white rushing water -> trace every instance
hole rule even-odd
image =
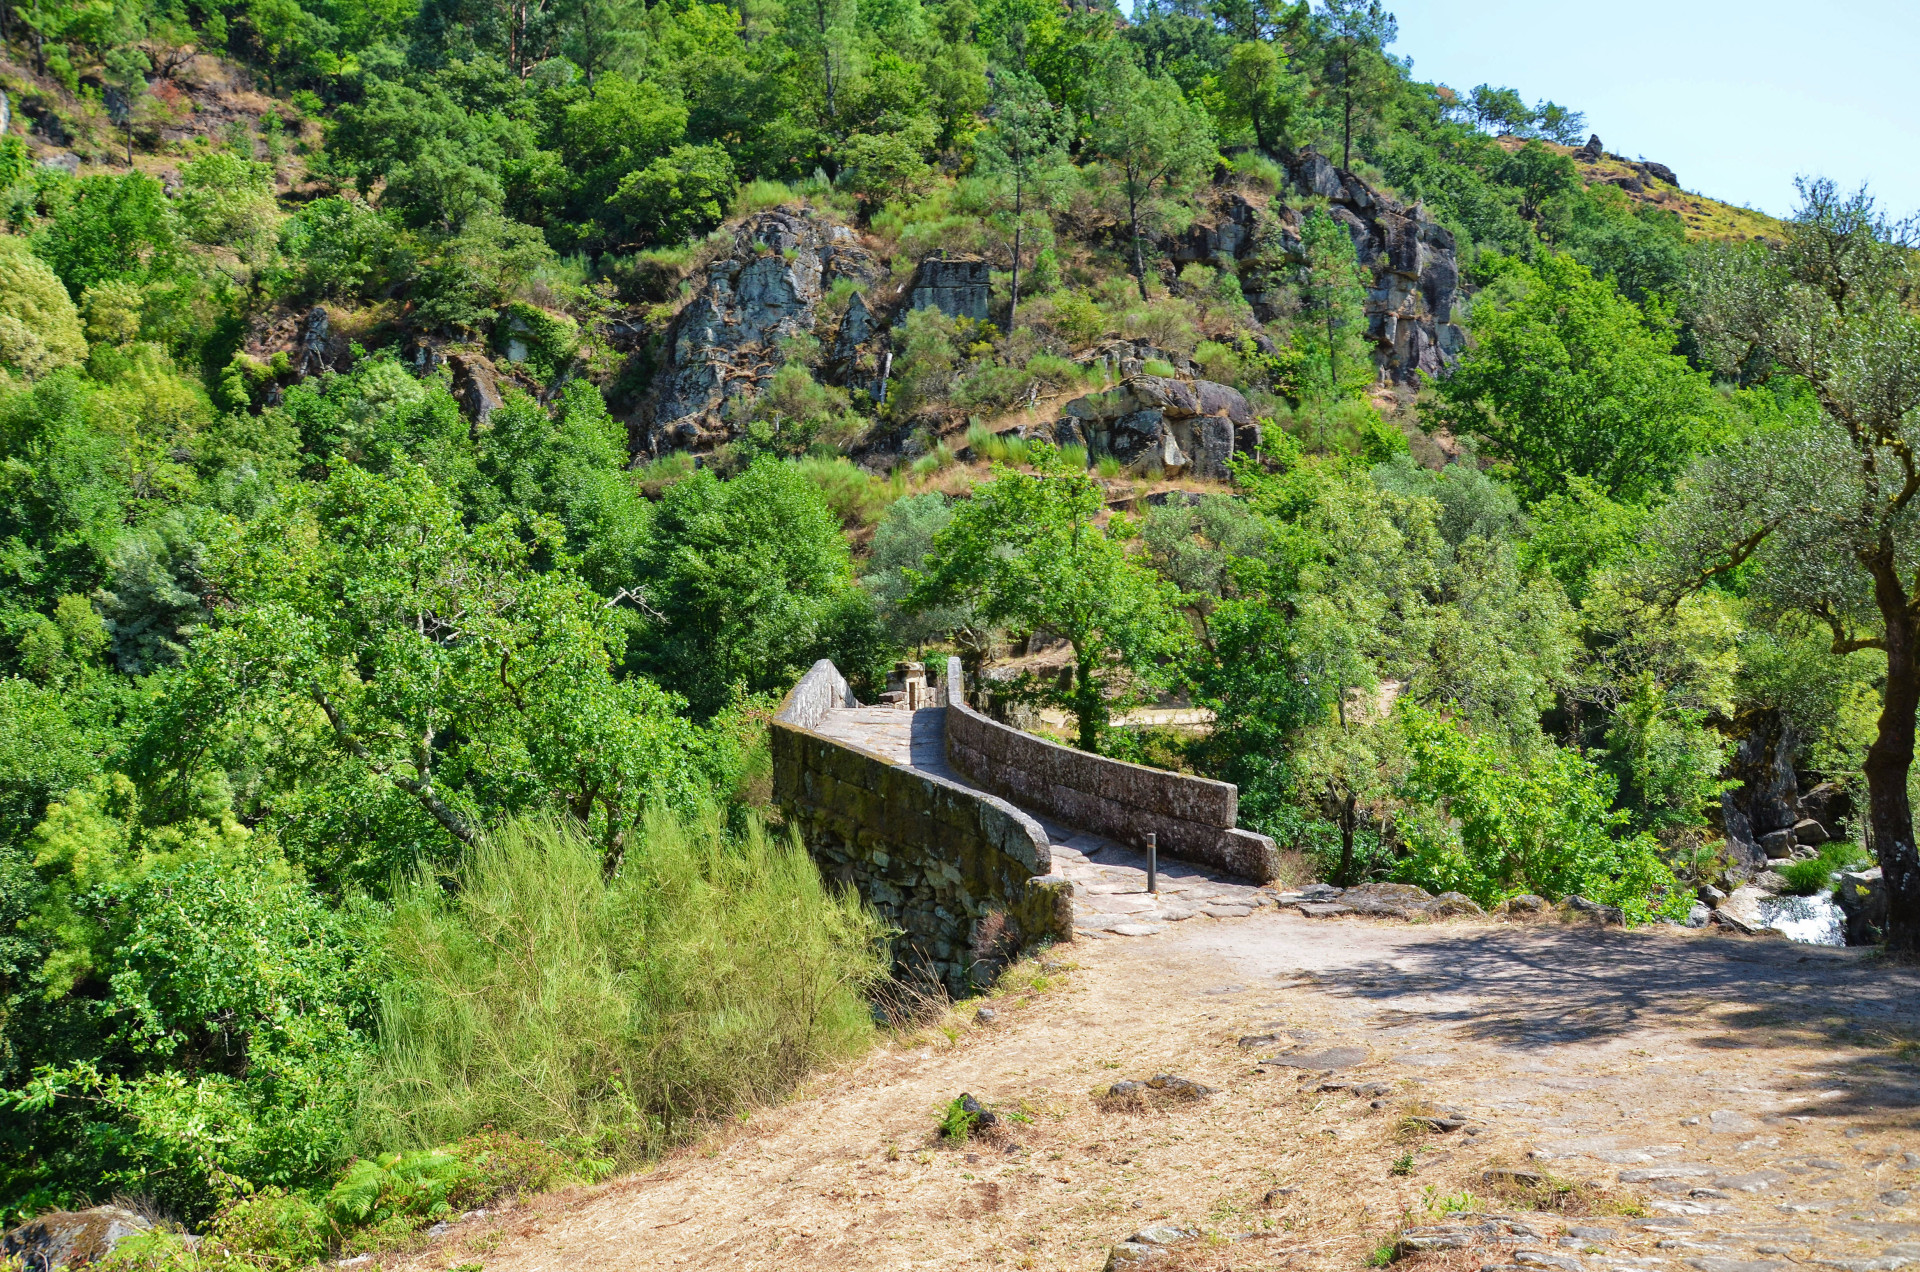
[[[1834,901],[1831,891],[1808,896],[1780,896],[1761,901],[1759,909],[1769,926],[1797,942],[1834,946],[1845,946],[1845,915]]]

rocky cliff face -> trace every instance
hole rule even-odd
[[[668,328],[660,367],[635,424],[645,450],[707,449],[730,440],[744,428],[744,405],[760,392],[783,362],[782,342],[811,334],[826,354],[819,369],[822,379],[879,400],[889,375],[892,323],[902,311],[925,306],[986,322],[990,303],[990,264],[973,259],[925,259],[902,295],[874,296],[887,271],[851,229],[816,216],[811,210],[783,208],[756,214],[735,229],[731,249],[707,267],[692,300]],[[1374,274],[1366,306],[1378,364],[1386,378],[1405,385],[1445,371],[1465,345],[1455,315],[1462,296],[1453,237],[1419,207],[1406,208],[1309,149],[1291,158],[1288,169],[1298,194],[1325,200],[1334,218],[1352,234],[1358,257]],[[1199,261],[1235,271],[1257,317],[1269,322],[1290,310],[1300,251],[1301,209],[1230,190],[1215,198],[1211,213],[1160,244],[1177,265]],[[1190,414],[1149,403],[1111,417],[1087,417],[1085,440],[1119,451],[1157,447],[1167,467],[1212,470],[1221,462],[1221,446],[1246,448],[1245,421],[1211,409]],[[1184,369],[1184,357],[1114,346],[1100,354],[1119,378],[1137,375],[1150,357]],[[840,278],[859,288],[836,323],[822,322],[821,300]],[[1181,421],[1215,417],[1226,421],[1194,434]]]
[[[732,251],[709,265],[697,294],[668,329],[663,360],[647,407],[650,448],[656,452],[725,442],[740,427],[728,405],[755,396],[783,362],[779,347],[784,340],[813,333],[820,300],[837,279],[847,278],[863,288],[884,277],[885,268],[862,247],[852,229],[820,219],[808,211],[777,209],[752,216],[736,229]],[[865,338],[845,340],[856,333],[843,331],[832,347],[847,345],[850,354]],[[860,323],[872,318],[862,302]]]
[[[1383,375],[1396,383],[1417,384],[1419,373],[1438,376],[1455,361],[1465,344],[1465,334],[1455,320],[1462,296],[1454,237],[1416,205],[1409,209],[1310,149],[1292,157],[1287,166],[1296,193],[1327,200],[1331,216],[1351,233],[1359,259],[1373,274],[1366,304],[1370,334]],[[1161,243],[1176,263],[1201,262],[1236,270],[1257,317],[1267,322],[1285,312],[1293,270],[1302,258],[1299,230],[1303,216],[1300,210],[1233,192],[1219,200],[1214,217],[1199,219],[1182,234]]]
[[[1157,467],[1170,474],[1187,473],[1216,480],[1225,479],[1229,458],[1237,451],[1257,451],[1260,430],[1244,397],[1231,387],[1207,381],[1136,375],[1111,390],[1069,401],[1054,428],[1054,442],[1086,446],[1093,453],[1114,455],[1123,463]]]

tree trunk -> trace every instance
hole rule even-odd
[[[1350,792],[1342,803],[1340,821],[1342,844],[1342,853],[1339,871],[1339,883],[1341,887],[1353,886],[1354,833],[1357,797]]]
[[[1342,59],[1342,69],[1340,78],[1343,100],[1343,170],[1351,170],[1351,147],[1353,98],[1352,73],[1352,51],[1349,47]]]
[[[1010,302],[1007,329],[1010,334],[1015,325],[1019,296],[1020,268],[1022,257],[1024,184],[1016,169],[1015,180],[1015,201],[1014,205],[1015,227],[1013,240],[1010,287]]]
[[[1076,660],[1074,705],[1078,726],[1078,749],[1097,754],[1100,736],[1106,723],[1105,703],[1093,674],[1094,659],[1090,653],[1083,653],[1076,647]]]
[[[1137,198],[1133,187],[1134,183],[1130,180],[1128,192],[1129,218],[1134,271],[1141,299],[1144,303],[1149,299],[1147,286],[1144,277],[1144,258],[1141,242],[1137,204]]]
[[[1870,565],[1875,581],[1875,599],[1884,621],[1887,673],[1877,736],[1868,751],[1864,768],[1869,790],[1869,823],[1873,848],[1881,868],[1888,901],[1887,944],[1898,951],[1920,951],[1920,854],[1916,854],[1908,782],[1915,749],[1916,709],[1920,707],[1920,670],[1915,617],[1891,552]]]
[[[1019,297],[1020,268],[1022,247],[1022,228],[1017,218],[1013,244],[1010,286],[1010,303],[1008,319],[1008,332],[1012,331],[1016,322]]]
[[[1353,94],[1349,85],[1344,94],[1343,127],[1343,157],[1342,170],[1351,170],[1351,149]]]

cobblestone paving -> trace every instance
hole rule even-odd
[[[1190,862],[1161,858],[1154,892],[1148,892],[1148,861],[1145,852],[1061,824],[1029,808],[1052,843],[1053,875],[1073,884],[1076,934],[1096,939],[1151,936],[1166,929],[1166,925],[1199,916],[1238,918],[1277,901],[1275,892],[1214,873]],[[947,765],[944,748],[945,708],[932,708],[910,713],[894,707],[859,707],[831,710],[817,727],[821,733],[914,768],[965,785],[971,785]]]

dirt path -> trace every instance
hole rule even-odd
[[[1193,918],[1148,941],[1082,941],[1054,955],[1073,969],[990,1000],[999,1020],[976,1025],[970,1012],[817,1080],[795,1098],[638,1176],[464,1225],[415,1263],[420,1269],[478,1260],[488,1272],[576,1269],[1101,1269],[1111,1245],[1153,1222],[1191,1225],[1212,1235],[1175,1251],[1170,1267],[1359,1268],[1405,1225],[1443,1223],[1438,1207],[1513,1214],[1526,1203],[1490,1196],[1483,1172],[1508,1165],[1579,1182],[1594,1214],[1532,1216],[1537,1237],[1413,1257],[1426,1266],[1784,1272],[1800,1264],[1879,1272],[1920,1260],[1920,969],[1894,969],[1866,954],[1721,934],[1465,923],[1415,925],[1259,911],[1244,919]],[[1001,1143],[944,1147],[932,1135],[941,1108],[961,1090],[1024,1118]],[[1129,1109],[1098,1098],[1113,1081],[1170,1071],[1216,1088],[1207,1098]],[[1438,1133],[1409,1126],[1409,1115],[1455,1112],[1466,1126]],[[1385,1084],[1387,1091],[1324,1090],[1337,1082]],[[1306,1068],[1254,1063],[1275,1056]]]

